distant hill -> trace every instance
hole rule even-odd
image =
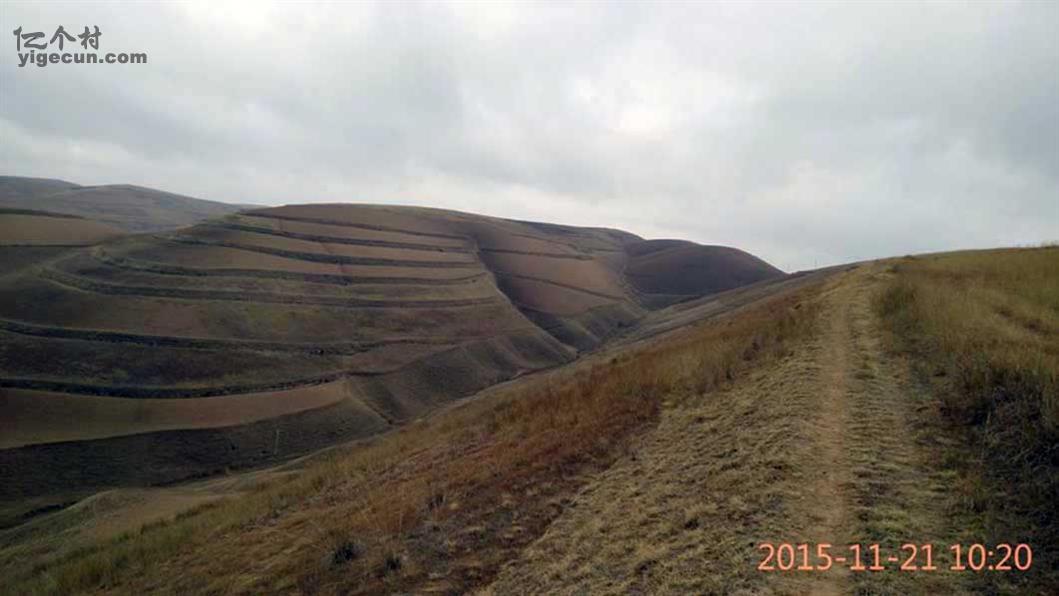
[[[87,247],[21,257],[27,265],[0,276],[0,390],[0,415],[15,430],[0,436],[0,463],[15,457],[40,474],[0,489],[0,501],[36,498],[57,491],[167,481],[290,457],[347,439],[372,435],[420,417],[456,399],[523,374],[559,365],[648,325],[648,314],[660,307],[747,284],[786,278],[782,272],[739,250],[669,241],[650,242],[624,231],[514,221],[438,209],[372,205],[318,204],[243,211],[165,233],[116,237]],[[101,200],[92,211],[99,220],[113,219],[107,199],[131,212],[135,204],[171,205],[170,217],[189,217],[188,206],[218,205],[134,187],[78,187],[62,190],[56,181],[43,181],[55,193],[34,208],[56,209]],[[10,213],[36,222],[91,222],[37,214]],[[10,184],[8,196],[27,193],[25,180]]]
[[[61,180],[7,176],[0,176],[0,208],[40,210],[55,213],[76,215],[102,222],[129,232],[148,232],[179,228],[252,207],[204,200],[132,185],[83,186]]]
[[[629,258],[624,273],[635,288],[659,305],[680,302],[696,297],[723,291],[782,275],[780,270],[759,258],[736,248],[721,246],[707,246],[681,240],[648,240],[630,244],[625,247]]]

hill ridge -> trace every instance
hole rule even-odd
[[[58,179],[11,176],[0,176],[0,208],[24,208],[28,205],[49,212],[74,215],[111,224],[127,232],[147,232],[184,227],[213,217],[217,217],[255,207],[251,205],[235,205],[214,200],[202,199],[132,184],[82,185]]]
[[[59,249],[6,275],[0,285],[0,390],[18,407],[21,447],[15,457],[55,476],[27,482],[20,496],[27,504],[46,499],[71,466],[91,466],[134,436],[174,464],[157,473],[177,481],[193,470],[288,459],[330,443],[365,437],[424,415],[498,383],[569,362],[649,323],[649,315],[663,305],[699,298],[702,293],[671,291],[662,278],[642,289],[625,272],[642,260],[636,250],[649,241],[615,230],[522,222],[447,210],[381,205],[313,204],[226,213],[179,229],[106,238],[74,250]],[[247,402],[291,399],[331,413],[283,413],[286,431],[304,436],[327,429],[324,437],[292,443],[267,455],[220,451],[209,461],[181,443],[193,434],[158,431],[147,412],[161,403],[188,399],[212,400],[206,410],[221,420],[247,422],[210,437],[267,431],[261,417],[246,417]],[[59,414],[73,400],[95,420],[122,419],[103,442],[87,441],[71,460],[70,451],[47,446],[77,434]],[[93,467],[96,488],[144,479],[126,468]],[[703,255],[693,242],[662,260],[674,270]],[[760,268],[747,272],[752,281],[784,280],[779,270]],[[726,270],[728,250],[708,251],[718,274]],[[130,401],[143,404],[146,427],[127,415]]]

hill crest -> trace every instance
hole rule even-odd
[[[373,435],[416,419],[455,400],[528,373],[564,364],[644,325],[660,307],[749,283],[786,279],[770,266],[743,268],[760,262],[742,251],[684,243],[657,245],[622,231],[514,221],[452,211],[381,205],[316,204],[294,205],[234,213],[175,230],[110,238],[84,247],[47,254],[0,278],[0,385],[17,431],[6,436],[0,450],[42,473],[24,479],[17,494],[0,493],[0,499],[33,500],[74,485],[88,491],[124,483],[157,483],[293,457],[348,439]],[[688,270],[719,279],[690,287],[682,278]],[[647,286],[627,272],[659,267]],[[131,450],[158,464],[145,476],[143,461],[120,455]],[[78,411],[78,424],[70,424],[70,411]],[[709,266],[695,267],[708,254]]]
[[[129,232],[150,232],[179,228],[253,207],[248,205],[234,205],[216,201],[205,200],[130,184],[80,185],[62,180],[11,176],[0,176],[0,208],[27,209],[79,216],[96,220]]]

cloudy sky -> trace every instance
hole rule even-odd
[[[54,177],[84,184],[128,182],[214,200],[257,203],[358,202],[430,205],[507,217],[622,228],[647,237],[675,237],[745,248],[788,270],[866,258],[956,248],[1027,244],[1059,237],[1059,3],[705,3],[451,4],[287,3],[24,4],[5,1],[0,4],[0,32],[8,39],[0,53],[0,174]],[[100,52],[147,52],[148,65],[55,65],[19,68],[14,28],[53,34],[58,24],[75,33],[99,25]]]

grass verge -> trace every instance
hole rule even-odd
[[[876,309],[893,331],[899,347],[911,354],[920,373],[935,387],[946,423],[965,435],[966,442],[951,455],[962,475],[959,507],[973,524],[966,534],[988,544],[1025,542],[1033,545],[1035,574],[1008,575],[995,583],[1013,588],[1022,582],[1059,586],[1059,451],[1059,246],[1033,249],[980,251],[907,258],[896,261],[889,270],[894,274],[876,300]],[[982,582],[992,583],[998,574],[984,574]]]

